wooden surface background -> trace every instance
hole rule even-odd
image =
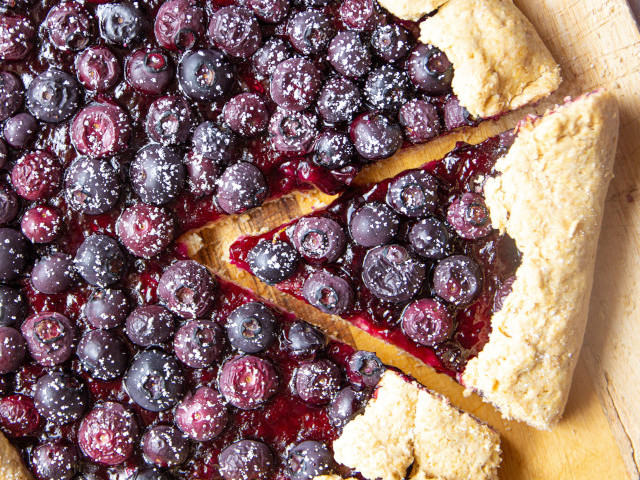
[[[552,432],[540,432],[518,423],[503,421],[495,410],[475,396],[463,398],[461,387],[447,377],[440,375],[399,351],[371,338],[362,332],[261,284],[224,262],[228,246],[240,233],[255,234],[261,229],[272,228],[328,202],[331,198],[317,193],[293,195],[268,204],[262,209],[225,220],[191,235],[191,240],[198,246],[190,253],[220,274],[254,289],[305,319],[323,326],[335,335],[363,349],[376,350],[385,362],[401,367],[428,386],[449,396],[453,403],[471,412],[497,429],[503,438],[502,479],[640,479],[640,204],[640,34],[626,0],[516,0],[517,4],[534,24],[563,69],[564,82],[559,92],[537,106],[515,112],[495,122],[485,122],[479,129],[459,133],[438,139],[427,146],[403,151],[393,158],[370,167],[359,176],[358,182],[378,180],[442,156],[459,140],[474,142],[513,126],[524,113],[541,111],[566,97],[602,86],[615,90],[621,106],[621,132],[615,167],[615,177],[608,194],[604,223],[599,248],[589,324],[564,419]]]

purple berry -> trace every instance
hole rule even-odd
[[[93,158],[99,158],[116,154],[121,152],[127,148],[131,132],[130,122],[123,110],[117,105],[106,103],[88,105],[73,118],[70,128],[70,135],[72,143],[78,152]]]
[[[175,51],[178,50],[182,51],[191,49],[204,34],[204,9],[193,0],[169,0],[162,4],[156,16],[154,27],[155,38],[160,45],[166,49]]]
[[[203,266],[192,260],[183,260],[173,264],[165,270],[160,279],[157,289],[157,294],[167,307],[176,314],[184,318],[189,319],[202,317],[208,313],[212,307],[215,300],[216,281],[209,271]]]
[[[166,410],[177,404],[183,396],[186,385],[184,375],[175,357],[160,350],[144,350],[136,356],[125,376],[124,382],[127,392],[133,401],[144,409],[154,412],[158,412]]]
[[[454,327],[454,319],[444,305],[437,300],[429,298],[425,298],[414,301],[404,309],[401,319],[402,329],[406,335],[420,345],[433,346],[444,341],[449,338],[453,331]]]
[[[440,120],[437,108],[432,104],[423,100],[418,99],[414,99],[401,106],[399,114],[399,122],[404,128],[405,134],[408,140],[414,143],[423,143],[441,134],[441,129]]]
[[[158,99],[153,102],[149,108],[145,123],[145,127],[147,134],[152,140],[165,145],[186,143],[192,128],[192,118],[190,106],[186,100],[180,96],[167,96]]]
[[[175,321],[171,312],[165,308],[159,305],[139,305],[130,313],[126,320],[126,333],[129,339],[135,344],[143,347],[147,347],[153,345],[158,345],[169,340],[173,335],[175,325]]]
[[[466,305],[472,302],[480,292],[482,288],[482,273],[479,267],[475,261],[468,257],[463,255],[454,255],[444,259],[437,263],[433,272],[433,288],[436,295],[448,302],[458,306]]]
[[[390,65],[383,65],[368,75],[364,89],[364,95],[367,102],[373,109],[396,111],[405,103],[409,100],[410,81],[405,72]]]
[[[164,53],[158,50],[143,50],[136,51],[129,56],[125,64],[125,77],[127,81],[133,88],[142,93],[149,95],[157,95],[163,93],[167,88],[173,79],[174,75],[174,70],[173,63],[170,57]]]
[[[227,317],[226,326],[227,335],[232,346],[245,353],[258,353],[268,348],[276,340],[276,320],[274,315],[270,309],[264,304],[260,302],[250,302],[234,309]]]
[[[302,364],[296,371],[294,381],[296,394],[305,402],[315,405],[327,405],[339,390],[342,379],[341,371],[336,364],[329,360],[325,359],[321,359]]]
[[[357,78],[361,77],[367,73],[371,66],[371,55],[367,46],[356,32],[347,31],[340,32],[332,39],[328,49],[328,60],[337,72],[349,78]]]
[[[211,16],[208,32],[210,39],[216,46],[229,55],[242,58],[247,58],[254,54],[262,42],[262,35],[260,27],[257,20],[250,10],[236,6],[227,6],[219,9]]]
[[[148,28],[147,17],[135,4],[123,3],[110,3],[105,5],[100,5],[97,10],[101,37],[109,43],[121,47],[130,48],[135,44],[139,42]]]
[[[278,65],[285,60],[291,57],[292,53],[287,42],[277,37],[272,37],[263,44],[252,57],[253,66],[257,73],[263,77],[269,77],[275,70]]]
[[[37,382],[35,386],[34,403],[39,412],[43,417],[57,425],[63,425],[77,420],[82,417],[89,405],[89,392],[86,386],[75,376],[60,372],[51,372],[41,377]]]
[[[386,369],[386,367],[375,353],[366,351],[357,351],[349,358],[348,369],[348,375],[349,381],[353,384],[368,388],[372,388],[376,386]]]
[[[289,0],[248,0],[247,4],[253,11],[256,16],[261,20],[268,23],[279,23],[286,18],[289,12],[290,4]]]
[[[23,321],[27,314],[27,305],[24,297],[20,290],[7,286],[0,285],[0,326],[11,326]]]
[[[297,51],[304,55],[314,55],[322,53],[328,46],[336,31],[331,17],[327,14],[314,10],[307,10],[296,13],[292,16],[288,23],[288,27],[289,41]]]
[[[387,204],[400,214],[416,218],[422,218],[434,212],[438,204],[438,181],[434,176],[423,170],[412,170],[397,177],[388,185],[386,200]]]
[[[303,441],[291,449],[288,456],[287,467],[287,471],[288,477],[292,480],[311,480],[318,476],[328,474],[332,469],[335,463],[331,452],[324,444],[314,441]]]
[[[325,313],[336,315],[340,315],[349,309],[352,305],[354,301],[354,295],[352,287],[347,280],[324,270],[319,270],[307,278],[304,283],[302,293],[305,299],[313,306]]]
[[[12,436],[19,437],[29,436],[35,433],[40,427],[42,423],[42,419],[37,410],[31,398],[27,396],[19,394],[13,394],[0,399],[0,426]]]
[[[224,429],[228,422],[229,415],[222,396],[215,390],[208,387],[204,386],[198,388],[193,394],[188,393],[176,408],[174,416],[177,426],[187,435],[194,440],[202,442],[211,440],[219,435]]]
[[[447,212],[447,220],[451,226],[455,229],[456,233],[464,239],[473,240],[487,236],[492,231],[492,227],[488,209],[483,198],[477,193],[467,192],[453,201],[449,206]]]
[[[218,177],[220,170],[219,160],[209,158],[194,152],[190,152],[185,156],[184,161],[187,173],[187,188],[194,196],[199,197],[212,194],[215,190]]]
[[[17,279],[23,272],[27,264],[28,243],[25,237],[18,231],[11,228],[0,228],[0,282],[9,282]]]
[[[350,232],[353,239],[357,244],[367,247],[371,247],[385,244],[391,242],[396,236],[400,222],[394,211],[386,205],[378,202],[365,203],[352,214],[349,224]]]
[[[53,207],[45,205],[37,205],[27,210],[23,215],[21,222],[21,228],[24,235],[33,243],[48,243],[53,241],[59,237],[62,232],[63,226],[62,218],[59,212]]]
[[[3,135],[7,144],[17,149],[23,149],[32,144],[36,137],[39,127],[37,121],[31,114],[22,112],[6,120],[3,129]]]
[[[122,463],[131,456],[137,444],[138,426],[134,414],[119,403],[111,402],[106,402],[92,409],[81,422],[78,431],[78,444],[85,455],[95,462],[107,465],[117,465]]]
[[[86,89],[101,92],[107,90],[116,84],[122,72],[122,69],[118,59],[112,51],[106,47],[102,46],[94,46],[85,50],[76,56],[75,62],[76,74],[79,81]]]
[[[426,218],[412,225],[407,235],[407,238],[413,251],[424,258],[432,260],[438,260],[445,257],[450,243],[450,236],[448,230],[442,222],[434,218]]]
[[[334,123],[350,121],[361,108],[362,101],[360,91],[354,83],[340,76],[331,78],[327,81],[318,96],[317,105],[318,111],[324,120],[329,123]]]
[[[130,303],[125,294],[122,290],[110,288],[93,292],[84,307],[84,315],[92,327],[100,329],[109,329],[114,328],[124,323],[130,309]]]
[[[271,118],[269,125],[269,131],[274,147],[276,151],[285,155],[292,156],[304,155],[312,151],[316,139],[318,134],[316,117],[308,112],[293,112],[278,108]]]
[[[349,29],[357,31],[369,31],[374,29],[383,17],[377,10],[377,2],[374,0],[344,0],[341,5],[338,12],[341,19]]]
[[[124,276],[127,266],[126,258],[118,242],[112,238],[105,235],[96,234],[87,237],[78,250],[76,254],[75,261],[76,268],[82,277],[91,285],[103,287],[111,285],[119,281]]]
[[[312,159],[313,163],[319,166],[332,170],[336,170],[344,167],[350,164],[355,156],[355,149],[349,138],[346,134],[333,129],[326,129],[317,139],[315,143]]]
[[[224,163],[232,162],[238,155],[237,142],[237,138],[231,131],[221,128],[211,121],[205,121],[198,125],[193,134],[192,138],[193,152],[208,158]]]
[[[50,69],[40,74],[32,81],[27,90],[26,95],[26,101],[27,107],[34,117],[41,121],[54,123],[63,121],[69,119],[79,107],[80,100],[80,88],[75,78],[69,74],[60,70],[54,69]]]
[[[230,99],[225,105],[223,111],[224,121],[233,131],[242,136],[247,137],[252,137],[262,132],[267,128],[269,120],[269,115],[266,104],[260,96],[254,93],[242,93]]]
[[[75,447],[69,442],[65,440],[54,440],[40,445],[34,448],[31,453],[31,467],[39,480],[71,480],[75,475],[78,465],[78,453]]]
[[[115,206],[119,199],[122,185],[119,173],[110,162],[91,157],[77,157],[65,171],[65,194],[68,204],[73,210],[92,215],[102,214],[108,212]]]
[[[321,86],[322,82],[321,76],[319,71],[312,62],[303,58],[296,57],[282,61],[276,68],[271,77],[270,86],[270,93],[274,102],[284,109],[289,111],[296,112],[306,109],[312,104],[316,97]]]
[[[150,466],[139,469],[135,477],[135,480],[177,480],[172,473],[168,471],[155,466]],[[93,476],[92,478],[87,480],[93,480]]]
[[[186,461],[190,449],[188,440],[179,429],[173,426],[159,425],[150,428],[143,436],[141,442],[145,460],[161,467],[171,467],[182,464]]]
[[[286,337],[286,344],[287,350],[292,357],[299,359],[304,359],[313,358],[325,348],[327,343],[327,338],[321,331],[307,323],[302,321],[297,321],[291,325]]]
[[[95,28],[94,24],[93,17],[81,4],[72,1],[68,1],[53,6],[49,11],[44,21],[44,28],[48,31],[51,42],[59,49],[63,51],[69,50],[78,51],[86,47],[91,41],[93,37]]]
[[[116,230],[119,240],[133,255],[143,258],[151,258],[159,254],[169,246],[174,238],[176,229],[173,216],[166,209],[142,203],[138,203],[126,208],[116,222]]]
[[[224,335],[221,327],[212,321],[211,320],[192,320],[182,325],[176,334],[174,341],[174,351],[178,359],[190,367],[195,368],[204,368],[209,366],[219,359],[225,345]]]
[[[350,138],[359,154],[367,160],[377,160],[387,158],[391,156],[401,148],[403,140],[401,128],[387,117],[380,113],[365,113],[354,120],[350,127]]]
[[[73,260],[73,256],[63,253],[56,253],[39,259],[34,265],[31,274],[31,281],[34,288],[38,291],[45,294],[56,294],[64,292],[73,286],[76,279]]]
[[[387,62],[392,63],[398,62],[407,56],[412,47],[413,41],[408,31],[403,27],[397,24],[386,24],[378,27],[373,33],[370,41],[374,51],[381,59]]]
[[[28,200],[40,200],[51,197],[58,191],[62,174],[62,168],[59,161],[44,151],[35,151],[23,156],[17,160],[12,169],[11,174],[11,182],[13,187],[20,196]]]
[[[181,58],[179,67],[178,80],[183,92],[191,99],[198,102],[205,102],[217,99],[229,92],[233,83],[234,69],[227,59],[218,51],[208,49],[206,50],[190,51]]]
[[[329,218],[325,217],[308,217],[300,219],[296,224],[291,237],[293,244],[300,254],[308,260],[312,262],[323,263],[331,263],[337,260],[344,251],[346,243],[345,232],[341,225]]]
[[[216,195],[216,199],[219,207],[226,213],[233,214],[242,212],[262,204],[269,194],[269,187],[263,173],[255,165],[245,162],[239,162],[227,167],[218,180],[218,187]]]
[[[73,352],[73,348],[75,337],[75,328],[67,317],[55,312],[44,312],[30,316],[22,325],[21,331],[29,349],[31,355],[35,361],[44,366],[51,366],[63,363],[70,357]]]
[[[103,330],[89,330],[81,338],[77,348],[77,354],[84,368],[92,378],[103,380],[112,380],[119,377],[124,373],[129,359],[128,350],[125,342],[116,335],[110,332]]]
[[[226,447],[220,454],[218,458],[218,462],[220,466],[220,473],[224,480],[267,480],[270,476],[276,464],[274,456],[270,448],[262,442],[253,440],[241,440]]]
[[[20,367],[26,355],[26,344],[22,336],[19,331],[11,327],[5,326],[0,326],[0,375],[8,374],[15,371]]]
[[[435,47],[424,44],[419,44],[411,53],[407,61],[407,67],[411,81],[418,89],[430,95],[442,95],[446,93],[450,90],[453,77],[453,66],[444,53]]]
[[[36,44],[36,31],[30,17],[26,16],[3,9],[0,13],[0,60],[10,61],[23,60]]]
[[[282,282],[293,276],[297,272],[300,257],[296,250],[288,243],[280,241],[275,242],[269,241],[260,241],[248,254],[247,260],[252,273],[261,280],[270,285],[274,285]]]
[[[466,108],[461,105],[457,97],[458,96],[450,95],[444,106],[444,118],[445,130],[449,131],[458,128],[466,126],[473,125],[475,121]]]
[[[6,225],[16,218],[20,208],[20,202],[16,193],[7,186],[0,184],[0,226]]]
[[[23,102],[24,96],[24,89],[21,80],[14,73],[2,71],[0,74],[0,121],[4,121],[15,113],[19,109]]]
[[[342,428],[360,412],[364,406],[366,395],[364,392],[354,390],[354,388],[349,386],[341,390],[334,398],[329,405],[327,410],[327,414],[329,418],[329,422],[336,428]]]
[[[183,189],[185,178],[185,168],[180,157],[173,148],[155,144],[150,144],[140,150],[131,164],[129,174],[133,189],[143,202],[153,205],[164,205],[176,199]]]
[[[424,264],[412,257],[404,247],[392,244],[376,247],[368,251],[363,261],[362,278],[367,289],[376,297],[389,302],[398,303],[407,301],[414,297],[421,289],[426,275],[426,268]]]
[[[278,385],[278,377],[273,365],[267,360],[254,356],[249,355],[234,357],[224,363],[221,368],[218,380],[220,391],[231,405],[244,410],[250,410],[258,408],[270,399],[276,392]]]

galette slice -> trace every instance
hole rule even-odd
[[[380,183],[348,192],[326,208],[260,236],[240,238],[230,249],[231,262],[281,290],[302,299],[326,313],[338,315],[370,333],[400,347],[440,371],[447,372],[497,406],[505,417],[517,419],[541,429],[549,429],[561,416],[567,397],[585,326],[602,211],[617,142],[618,114],[614,97],[606,91],[596,91],[559,106],[540,117],[528,117],[514,129],[475,145],[461,144],[446,157]]]

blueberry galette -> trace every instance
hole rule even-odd
[[[325,209],[257,237],[244,237],[231,246],[231,261],[283,291],[299,297],[324,312],[337,315],[379,337],[398,346],[441,371],[456,375],[461,383],[497,406],[506,417],[521,420],[539,428],[548,429],[559,419],[565,405],[586,322],[594,262],[604,198],[610,180],[619,119],[613,96],[600,90],[560,106],[541,117],[529,117],[512,130],[475,145],[461,144],[444,158],[369,187],[351,190]]]

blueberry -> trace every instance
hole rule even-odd
[[[132,400],[143,408],[155,412],[164,411],[177,404],[183,396],[186,384],[182,371],[175,357],[159,350],[146,350],[137,355],[126,374],[124,381],[126,389]]]
[[[126,258],[122,250],[117,241],[112,238],[105,235],[96,234],[87,237],[78,250],[75,259],[75,264],[78,271],[83,278],[91,285],[103,287],[111,285],[119,281],[124,276],[127,266]]]
[[[192,151],[185,156],[184,161],[187,173],[187,188],[194,196],[199,197],[210,195],[215,191],[217,179],[220,172],[220,163],[218,160],[209,158]]]
[[[190,51],[181,58],[179,67],[178,80],[183,92],[194,101],[205,102],[217,99],[228,93],[233,83],[234,69],[227,59],[218,51],[208,49],[206,50]]]
[[[177,426],[186,434],[191,438],[197,441],[209,441],[221,434],[228,422],[229,415],[222,396],[215,390],[205,386],[201,386],[193,394],[188,393],[176,408],[174,416]]]
[[[198,154],[224,163],[230,162],[237,157],[237,140],[234,134],[227,130],[222,129],[212,122],[207,121],[202,123],[195,129],[192,138],[193,151]]]
[[[13,187],[20,196],[28,200],[40,200],[51,197],[58,191],[62,174],[62,168],[59,161],[44,151],[36,151],[25,155],[18,159],[14,165],[11,172],[11,182]]]
[[[253,11],[256,16],[261,20],[268,23],[279,23],[286,18],[289,12],[290,4],[289,0],[248,0],[248,5]]]
[[[391,156],[401,148],[403,141],[403,137],[401,128],[387,117],[380,113],[374,112],[359,116],[350,126],[350,137],[358,153],[367,160],[377,160],[387,158]]]
[[[169,50],[179,50],[183,51],[192,48],[204,34],[204,18],[205,14],[203,8],[193,0],[169,0],[162,4],[157,13],[154,26],[154,30],[156,41],[163,47]]]
[[[52,312],[43,312],[31,316],[22,324],[21,331],[29,349],[31,355],[35,361],[44,366],[51,366],[63,363],[70,357],[73,352],[73,348],[75,337],[75,328],[68,318],[58,313]]]
[[[175,199],[183,189],[185,178],[185,168],[176,151],[169,147],[156,144],[150,144],[140,150],[131,164],[129,174],[133,189],[143,202],[154,205],[163,205]]]
[[[386,367],[375,353],[366,351],[357,351],[349,357],[348,370],[349,381],[353,384],[368,388],[375,387],[386,370]]]
[[[378,202],[371,202],[365,204],[356,210],[352,215],[349,224],[350,232],[353,239],[357,244],[367,247],[376,246],[391,242],[395,237],[398,230],[399,220],[394,211],[386,205]]]
[[[189,441],[178,428],[172,426],[162,425],[158,425],[150,428],[143,436],[141,442],[145,460],[162,467],[170,467],[184,463],[189,453]]]
[[[346,77],[355,79],[361,77],[367,73],[371,66],[371,55],[366,44],[356,32],[347,31],[340,32],[332,39],[328,49],[328,60],[336,71]]]
[[[445,306],[437,300],[429,298],[424,298],[415,301],[408,305],[402,313],[401,322],[403,333],[420,345],[433,346],[446,340],[451,336],[454,328],[454,322],[453,318]]]
[[[266,104],[260,96],[254,93],[242,93],[230,99],[225,105],[223,111],[224,121],[233,131],[242,136],[247,137],[252,137],[262,132],[267,128],[269,120],[269,115]]]
[[[355,156],[355,149],[349,138],[346,134],[333,129],[326,129],[317,139],[315,143],[312,159],[313,163],[319,166],[334,170],[342,168],[350,164]]]
[[[125,77],[127,81],[135,90],[148,95],[157,95],[163,93],[167,88],[173,79],[174,75],[174,68],[173,63],[170,57],[164,53],[158,50],[148,50],[142,49],[134,52],[129,56],[125,64]]]
[[[122,69],[117,57],[111,50],[103,46],[94,46],[85,50],[76,56],[75,63],[76,73],[78,80],[86,89],[101,92],[109,89],[115,86],[122,72]]]
[[[10,326],[19,323],[26,317],[27,311],[27,305],[25,299],[20,290],[6,286],[0,285],[0,326]]]
[[[353,290],[349,282],[343,278],[323,270],[319,270],[308,277],[304,282],[302,293],[305,299],[313,306],[325,313],[336,315],[340,315],[349,309],[352,305],[354,301],[354,295]]]
[[[224,212],[229,214],[240,213],[254,207],[261,205],[269,194],[269,187],[265,178],[261,171],[255,165],[245,162],[239,162],[230,166],[226,169],[218,180],[218,187],[216,197],[218,205]]]
[[[364,392],[355,390],[350,386],[343,389],[336,395],[327,408],[327,414],[329,418],[329,422],[336,428],[342,428],[360,412],[364,406],[366,396]]]
[[[66,291],[74,285],[76,277],[72,256],[62,253],[56,253],[42,258],[35,263],[31,272],[31,281],[34,288],[38,291],[45,294],[57,294]]]
[[[438,201],[438,181],[434,176],[423,170],[412,170],[397,177],[389,183],[386,199],[387,204],[392,207],[395,211],[403,215],[420,218],[424,217],[435,211]]]
[[[20,79],[14,73],[2,71],[0,74],[0,122],[5,120],[17,112],[23,102],[24,96],[24,88]]]
[[[466,108],[460,104],[459,99],[454,95],[450,95],[447,100],[444,106],[444,118],[445,130],[449,131],[460,127],[472,125],[476,122],[474,119]]]
[[[292,16],[288,23],[288,27],[289,41],[297,51],[305,55],[314,55],[322,53],[328,46],[336,31],[330,16],[319,11],[313,10],[307,10],[296,13]]]
[[[344,0],[341,5],[338,12],[342,21],[350,30],[361,31],[369,31],[376,27],[377,24],[385,18],[378,11],[378,3],[374,0]]]
[[[18,197],[14,191],[5,185],[0,185],[0,226],[3,226],[15,219],[19,211],[20,205]]]
[[[267,480],[275,467],[275,461],[274,456],[270,448],[262,442],[254,440],[241,440],[226,447],[220,454],[218,458],[218,462],[220,466],[220,473],[225,480]]]
[[[307,323],[302,321],[297,321],[291,325],[286,337],[286,344],[287,350],[293,357],[302,359],[314,357],[324,349],[327,343],[327,338],[321,331]]]
[[[8,374],[15,371],[21,366],[26,354],[26,345],[24,340],[19,331],[11,327],[5,326],[0,326],[0,375]]]
[[[468,257],[463,255],[454,255],[444,259],[437,263],[433,272],[433,287],[435,294],[444,300],[457,306],[466,305],[472,302],[480,292],[482,288],[482,273],[479,267],[475,261]]]
[[[85,455],[94,461],[106,465],[117,465],[122,463],[131,456],[137,444],[138,432],[138,425],[133,413],[119,403],[113,402],[105,402],[91,410],[80,423],[77,436],[78,444]]]
[[[144,258],[151,258],[159,254],[169,246],[174,238],[176,229],[174,218],[166,209],[142,203],[138,203],[126,208],[116,222],[116,231],[120,241],[133,255]]]
[[[100,5],[97,10],[99,22],[100,34],[103,39],[109,43],[122,47],[128,48],[140,41],[148,28],[146,16],[137,6],[127,3],[110,3],[112,4]]]
[[[126,320],[126,333],[129,338],[134,344],[145,347],[153,345],[157,345],[167,341],[173,336],[175,325],[175,321],[171,312],[164,307],[157,305],[139,305],[130,313]]]
[[[330,472],[334,464],[333,456],[331,452],[326,446],[319,442],[313,441],[303,441],[291,449],[288,455],[287,468],[288,477],[292,480],[311,480],[318,476],[326,474]]]
[[[84,307],[84,315],[93,328],[108,329],[114,328],[120,325],[125,321],[130,309],[130,303],[123,291],[119,289],[109,288],[108,289],[98,290],[92,293]]]
[[[341,371],[336,364],[329,360],[325,359],[318,359],[303,364],[296,370],[294,380],[295,392],[305,402],[315,405],[327,405],[339,390],[342,379]]]
[[[278,385],[278,377],[272,364],[267,360],[254,356],[249,355],[234,357],[226,361],[221,368],[218,381],[220,391],[231,405],[244,410],[250,410],[258,408],[270,399],[276,392]]]
[[[39,378],[35,386],[34,403],[39,412],[43,417],[57,425],[63,425],[78,420],[85,412],[89,405],[89,392],[86,386],[75,376],[60,372],[51,372]]]
[[[39,429],[42,423],[42,419],[37,410],[31,398],[25,395],[18,394],[15,394],[0,398],[0,426],[2,426],[3,430],[13,436],[20,437],[32,435]]]
[[[288,42],[276,37],[272,37],[263,44],[252,57],[252,63],[256,72],[263,77],[267,77],[271,75],[279,64],[290,57],[292,55]],[[260,0],[252,0],[256,1]]]
[[[70,480],[74,477],[78,467],[79,460],[76,448],[69,442],[65,440],[53,440],[35,447],[31,453],[31,467],[38,479],[45,480]]]
[[[9,282],[17,279],[24,270],[27,264],[27,254],[28,246],[26,238],[19,232],[11,228],[0,228],[0,282]]]
[[[345,249],[346,241],[344,230],[336,221],[326,217],[306,217],[298,221],[295,225],[291,239],[295,247],[301,255],[310,261],[320,263],[331,263],[337,260],[341,256]]]
[[[131,126],[128,118],[124,111],[116,105],[108,103],[91,104],[83,109],[73,118],[70,128],[70,135],[73,146],[82,154],[95,158],[99,158],[119,153],[126,149],[131,135]]]
[[[69,74],[60,70],[52,69],[42,73],[35,77],[29,86],[26,93],[26,103],[29,110],[38,120],[46,122],[60,122],[66,120],[72,116],[78,108],[80,100],[80,89],[76,79]]]
[[[37,121],[31,114],[22,112],[6,120],[3,129],[3,135],[7,144],[17,149],[23,149],[32,144],[36,137],[39,129]]]
[[[84,368],[92,378],[103,380],[112,380],[121,376],[126,369],[129,357],[127,348],[125,342],[116,335],[110,332],[103,330],[89,330],[82,337],[78,345],[77,354]]]
[[[0,139],[0,169],[4,168],[6,166],[8,158],[8,154],[9,154],[6,144],[4,140]]]
[[[327,81],[318,95],[317,104],[318,111],[324,120],[329,123],[334,123],[350,121],[361,108],[362,104],[361,92],[354,83],[342,77],[338,76],[332,78]]]
[[[270,93],[274,102],[284,109],[289,111],[296,112],[306,109],[312,104],[316,97],[321,86],[322,82],[320,73],[313,63],[308,60],[303,58],[296,57],[285,60],[277,65],[271,77],[270,84]]]
[[[495,294],[494,299],[492,310],[494,313],[499,311],[503,308],[505,300],[511,292],[516,279],[515,275],[506,279],[502,284]]]
[[[431,260],[438,260],[445,257],[450,243],[450,236],[444,224],[440,221],[434,218],[426,218],[412,225],[407,235],[407,238],[411,246],[412,250],[422,257]]]
[[[209,366],[219,359],[225,345],[224,335],[221,327],[212,321],[202,319],[200,320],[192,320],[184,324],[177,332],[174,341],[174,352],[180,361],[193,368],[204,368]]]
[[[413,42],[409,32],[403,27],[397,24],[386,24],[378,27],[372,34],[370,41],[374,51],[381,59],[387,62],[392,63],[398,62],[407,56],[411,49]]]
[[[65,171],[65,194],[68,205],[74,210],[91,215],[103,214],[111,210],[119,200],[122,185],[119,173],[110,162],[95,158],[83,157],[77,157]]]
[[[262,42],[262,35],[260,27],[257,20],[250,10],[235,5],[233,6],[226,6],[219,9],[211,16],[208,32],[209,37],[216,46],[229,55],[242,58],[247,58],[254,54]]]
[[[228,315],[226,323],[226,329],[227,335],[232,346],[245,353],[256,353],[264,350],[270,346],[275,340],[276,336],[276,321],[275,317],[269,308],[264,304],[260,302],[250,302],[235,309]]]
[[[49,11],[44,21],[44,28],[48,31],[51,42],[59,49],[64,51],[68,50],[77,51],[87,47],[93,38],[95,27],[92,15],[79,3],[68,1],[53,6]]]
[[[186,100],[180,96],[166,96],[158,99],[153,102],[149,108],[145,123],[145,127],[147,134],[153,141],[166,145],[186,143],[192,127],[192,118],[190,106]]]
[[[146,466],[148,467],[143,467],[136,473],[135,477],[132,477],[132,480],[175,480],[175,478],[171,472],[165,470],[155,466]]]
[[[399,245],[392,244],[376,247],[368,251],[363,261],[362,278],[367,289],[374,295],[383,300],[395,303],[405,302],[411,299],[421,290],[426,274],[426,269],[424,264],[413,258],[405,248]]]
[[[453,77],[453,66],[444,53],[435,47],[424,44],[419,44],[411,53],[407,61],[407,67],[411,81],[418,89],[430,95],[441,95],[446,93],[450,90]]]
[[[404,128],[405,134],[408,140],[414,143],[423,143],[441,134],[441,127],[440,120],[437,108],[433,104],[423,100],[418,99],[414,99],[404,104],[400,109],[399,116],[400,123]]]
[[[62,232],[63,228],[63,221],[60,213],[53,207],[45,205],[35,205],[29,209],[23,214],[21,222],[21,228],[24,235],[33,243],[48,243],[58,238]]]
[[[192,260],[183,260],[173,264],[164,271],[158,284],[157,293],[160,298],[169,309],[181,317],[189,319],[201,317],[207,314],[212,307],[215,300],[216,281],[205,267]]]
[[[449,223],[455,230],[458,235],[465,239],[473,240],[487,236],[492,231],[492,227],[488,209],[483,198],[479,194],[468,192],[457,198],[449,205],[447,213],[447,219]]]
[[[10,61],[23,60],[36,44],[36,30],[30,17],[3,9],[0,13],[0,60]]]
[[[312,151],[316,139],[318,134],[316,117],[308,112],[292,112],[278,108],[271,118],[269,125],[269,133],[275,149],[279,153],[290,156],[295,156],[304,155]]]
[[[252,248],[248,255],[247,260],[252,273],[265,283],[272,285],[285,281],[294,275],[298,269],[299,259],[299,255],[295,249],[288,243],[280,241],[262,241]]]
[[[370,73],[367,78],[364,90],[365,99],[370,106],[375,109],[384,110],[396,111],[405,103],[409,100],[410,81],[405,72],[390,65],[383,65]]]

